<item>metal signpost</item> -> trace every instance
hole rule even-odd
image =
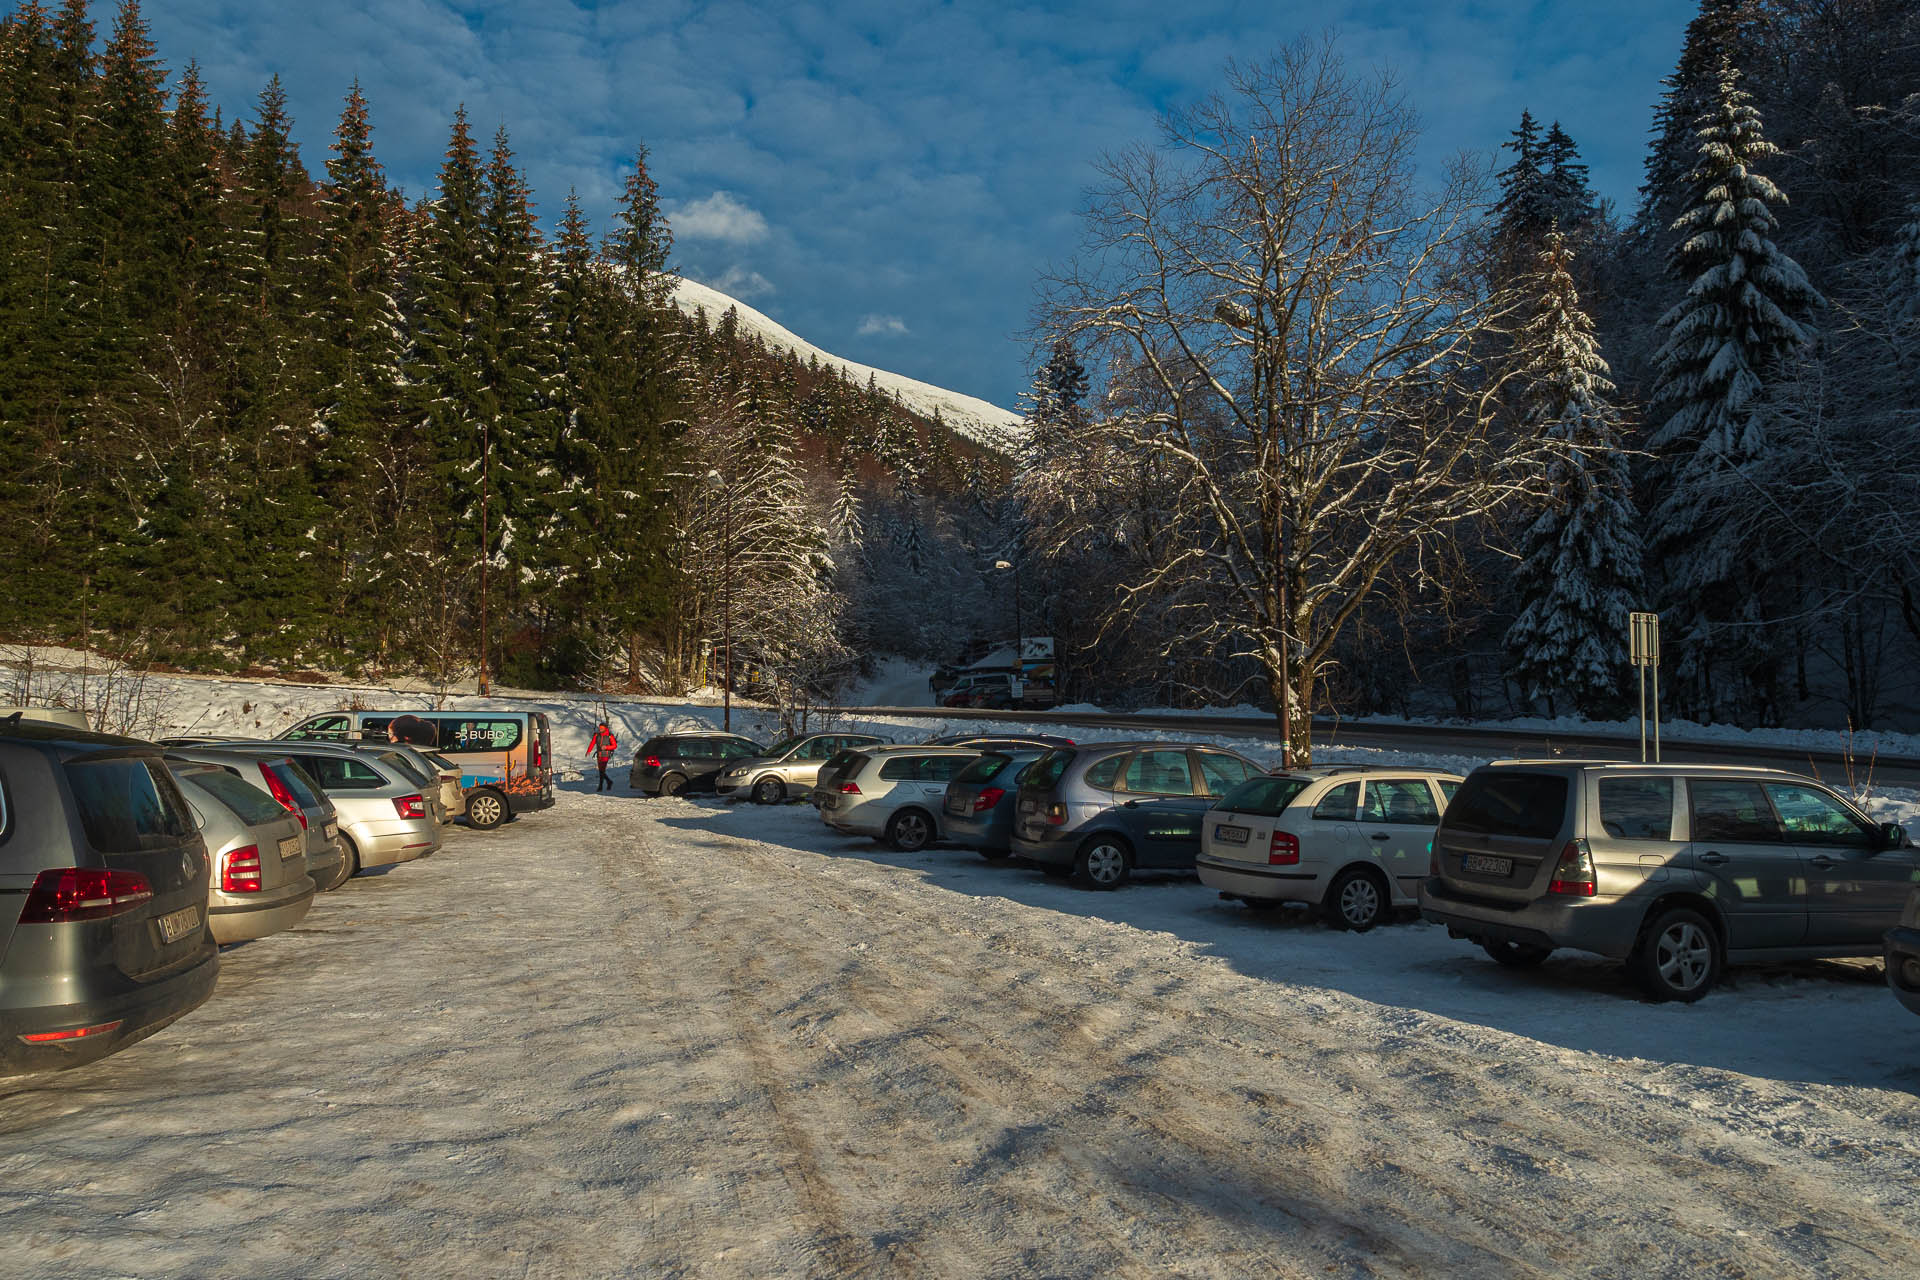
[[[1660,762],[1658,673],[1660,652],[1659,616],[1654,612],[1632,612],[1629,616],[1630,644],[1630,662],[1637,669],[1639,677],[1641,761],[1647,762],[1647,692],[1648,676],[1651,671],[1653,698],[1653,762]]]

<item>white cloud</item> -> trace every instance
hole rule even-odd
[[[743,301],[776,293],[775,285],[759,272],[736,264],[731,266],[717,279],[711,282],[711,287]]]
[[[761,214],[726,191],[716,191],[703,199],[691,201],[669,210],[669,223],[675,238],[716,240],[739,244],[749,244],[766,238],[769,232],[767,221]]]
[[[910,334],[909,328],[901,317],[892,315],[868,314],[860,321],[857,332],[861,336],[906,336]]]

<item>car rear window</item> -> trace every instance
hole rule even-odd
[[[379,759],[400,774],[402,778],[409,780],[418,785],[426,785],[434,780],[422,771],[411,759],[397,752],[389,752],[380,754]]]
[[[978,783],[990,781],[999,775],[1012,761],[1010,756],[990,752],[972,761],[954,778],[957,783]]]
[[[1259,776],[1247,780],[1229,791],[1214,805],[1217,809],[1259,816],[1276,817],[1309,785],[1308,780],[1289,777]]]
[[[286,785],[302,809],[328,809],[331,802],[324,798],[311,776],[296,762],[289,758],[266,763]]]
[[[1560,831],[1565,816],[1569,784],[1565,776],[1497,770],[1482,770],[1470,775],[1448,807],[1444,823],[1449,830],[1492,835],[1540,839],[1549,839]]]
[[[653,738],[648,740],[640,747],[639,752],[640,756],[674,756],[677,740],[670,738]]]
[[[1039,758],[1029,769],[1022,781],[1022,789],[1041,791],[1051,790],[1061,779],[1076,757],[1076,752],[1069,750],[1054,750]]]
[[[148,759],[123,759],[69,763],[65,769],[90,846],[102,853],[130,853],[168,848],[195,838],[195,829],[180,794],[163,767]]]
[[[223,769],[214,768],[188,772],[183,775],[187,780],[216,799],[249,826],[256,826],[287,819],[287,812],[267,794]]]
[[[301,757],[301,764],[324,790],[375,790],[390,784],[376,769],[356,759],[337,757]]]

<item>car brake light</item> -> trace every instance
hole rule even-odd
[[[1300,858],[1300,846],[1298,837],[1291,833],[1277,830],[1272,833],[1269,851],[1269,865],[1298,865]]]
[[[643,767],[651,769],[657,769],[661,767],[661,759],[657,756],[647,756],[642,759]]]
[[[260,852],[256,845],[248,845],[232,851],[222,858],[220,888],[223,893],[239,893],[258,892],[263,888]]]
[[[542,767],[543,759],[542,745],[539,738],[535,737],[530,745],[531,767],[536,769]]]
[[[845,794],[858,795],[862,793],[857,784],[851,782],[847,782],[840,785],[839,790],[841,794]]]
[[[1430,877],[1439,877],[1443,875],[1443,864],[1441,855],[1435,842],[1431,840],[1428,842],[1429,864],[1428,873]]]
[[[122,1025],[123,1020],[118,1019],[105,1023],[57,1031],[23,1034],[19,1036],[20,1041],[30,1044],[54,1043],[110,1033]]]
[[[400,818],[418,819],[427,817],[427,804],[423,796],[416,794],[393,798],[393,803]]]
[[[1005,793],[1004,789],[990,787],[980,792],[973,802],[972,811],[976,813],[985,812],[995,807],[1004,797]]]
[[[1045,818],[1047,825],[1059,826],[1064,825],[1068,817],[1067,807],[1062,803],[1054,803],[1049,805]]]
[[[1550,894],[1577,896],[1595,896],[1597,892],[1597,879],[1590,850],[1585,839],[1576,839],[1565,846],[1556,865],[1548,890]]]
[[[307,818],[286,784],[275,772],[269,762],[261,761],[258,766],[273,799],[298,819],[303,830],[307,829]]]
[[[131,909],[154,896],[150,882],[139,872],[88,868],[60,868],[41,871],[31,888],[18,920],[19,924],[62,923],[107,918]]]

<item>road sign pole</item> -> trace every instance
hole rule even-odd
[[[1659,705],[1658,660],[1656,648],[1655,660],[1652,665],[1653,703],[1653,723],[1652,727],[1653,743],[1653,759],[1655,763],[1661,762],[1660,737],[1660,712]]]
[[[1639,734],[1640,760],[1643,764],[1648,760],[1647,745],[1647,676],[1645,667],[1636,664],[1636,673],[1638,680],[1639,710]]]
[[[1639,681],[1640,741],[1642,763],[1647,761],[1648,718],[1647,685],[1650,673],[1653,687],[1653,719],[1652,730],[1653,762],[1660,761],[1659,726],[1659,623],[1658,614],[1634,611],[1629,614],[1629,635],[1630,663],[1636,668]]]

